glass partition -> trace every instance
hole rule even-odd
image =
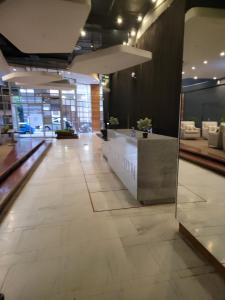
[[[21,137],[55,137],[55,131],[62,129],[73,129],[77,132],[83,133],[92,131],[91,95],[90,85],[82,85],[77,85],[77,90],[54,90],[26,89],[22,88],[13,90],[11,99],[12,103],[12,108],[14,127]]]
[[[179,174],[178,181],[179,179],[177,206],[177,216],[178,220],[192,236],[196,238],[221,264],[225,264],[225,150],[225,82],[223,78],[225,77],[225,43],[223,38],[225,25],[224,12],[221,15],[221,10],[198,8],[197,10],[193,9],[187,12],[186,17],[184,42],[182,94],[181,103],[180,150]]]

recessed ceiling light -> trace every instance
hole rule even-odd
[[[197,68],[194,66],[192,66],[192,70],[195,70]]]
[[[142,15],[138,15],[137,20],[139,22],[141,22],[143,18]]]
[[[136,31],[137,30],[133,29],[131,31],[131,35],[133,38],[136,34]]]
[[[216,80],[217,78],[218,77],[213,77],[213,80]]]
[[[117,19],[117,24],[119,24],[119,25],[123,23],[123,20],[121,16],[118,16]]]
[[[225,52],[223,50],[220,54],[220,56],[225,56]]]
[[[202,63],[207,64],[208,64],[208,61],[206,60]]]
[[[86,31],[85,30],[81,30],[81,36],[84,37],[86,36]]]
[[[13,71],[16,71],[16,68],[13,68]]]
[[[196,76],[194,76],[194,79],[197,80],[199,78]]]

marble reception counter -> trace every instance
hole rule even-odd
[[[147,139],[142,139],[142,132],[137,131],[135,137],[130,136],[131,130],[122,129],[120,130],[108,130],[108,141],[103,142],[103,154],[112,169],[128,189],[135,199],[139,201],[143,204],[151,204],[175,202],[177,190],[177,170],[178,140],[175,138],[154,134],[150,134]]]

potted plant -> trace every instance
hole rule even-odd
[[[115,128],[113,129],[117,128],[118,124],[119,126],[119,121],[117,117],[115,117],[111,116],[109,120],[110,128]]]
[[[143,138],[147,138],[148,136],[148,131],[152,126],[152,120],[146,117],[145,119],[141,119],[138,121],[137,122],[137,126],[139,130],[143,131]]]
[[[57,136],[56,138],[59,139],[78,139],[78,135],[74,133],[74,130],[72,129],[66,129],[64,130],[56,130],[55,133]]]

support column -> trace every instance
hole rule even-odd
[[[99,131],[100,129],[100,89],[99,85],[91,85],[91,93],[92,111],[92,127],[93,131]]]

